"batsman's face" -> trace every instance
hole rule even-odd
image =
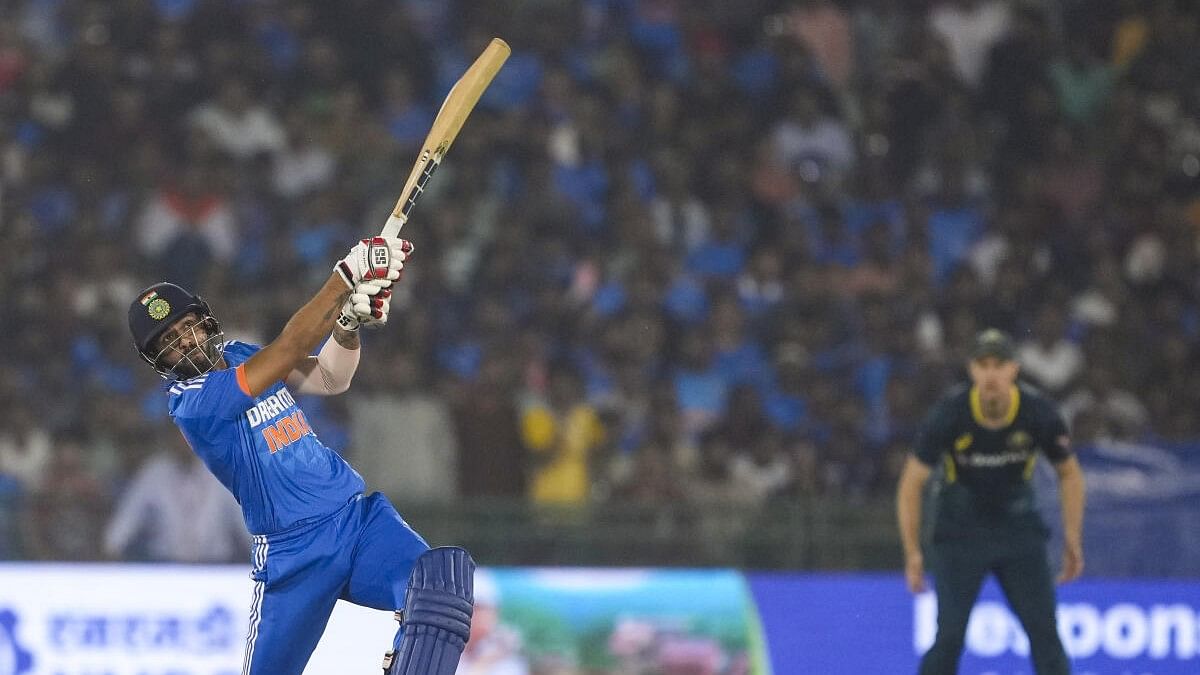
[[[155,362],[157,366],[161,366],[180,379],[188,379],[216,368],[220,360],[220,355],[217,348],[221,335],[216,329],[215,321],[208,317],[203,317],[196,313],[188,313],[171,324],[157,340],[158,355]]]
[[[982,397],[987,398],[1006,396],[1016,382],[1019,371],[1019,364],[1012,360],[1005,360],[995,357],[990,356],[970,361],[969,366],[970,378]]]

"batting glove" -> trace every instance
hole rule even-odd
[[[369,328],[375,328],[386,324],[390,310],[391,287],[392,281],[388,280],[374,280],[359,283],[344,305],[342,311],[342,316],[352,318],[357,326],[365,326]],[[339,326],[343,322],[339,318]]]
[[[412,243],[398,238],[377,236],[358,242],[344,258],[335,264],[334,270],[353,292],[358,283],[363,281],[380,280],[393,281],[400,278],[404,262],[413,249]]]

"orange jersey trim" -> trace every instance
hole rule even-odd
[[[237,383],[242,392],[247,396],[251,396],[251,394],[245,374],[245,364],[240,364],[235,369]]]

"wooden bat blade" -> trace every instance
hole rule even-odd
[[[507,43],[499,38],[494,38],[452,88],[444,100],[393,211],[383,231],[383,236],[395,236],[406,221],[413,205],[423,192],[425,185],[442,160],[480,98],[512,51]]]

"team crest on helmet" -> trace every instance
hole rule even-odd
[[[168,316],[171,308],[169,303],[164,298],[154,298],[147,304],[147,310],[150,317],[156,320],[161,320]]]

